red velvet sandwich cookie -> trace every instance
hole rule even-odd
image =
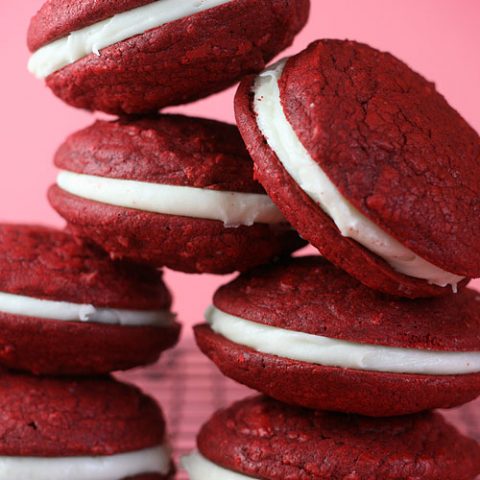
[[[455,291],[466,283],[466,278],[480,277],[480,140],[478,135],[435,89],[433,85],[393,56],[355,42],[323,39],[311,44],[308,49],[296,56],[276,64],[257,77],[245,78],[236,95],[236,114],[239,127],[255,163],[255,175],[292,225],[327,258],[370,287],[391,294],[413,298],[435,296]]]
[[[0,474],[2,478],[14,480],[122,480],[165,480],[173,478],[174,469],[165,431],[165,422],[161,411],[153,399],[145,395],[135,387],[117,382],[109,378],[85,379],[35,377],[2,373],[0,377],[0,431]]]
[[[306,410],[288,406],[265,397],[254,397],[236,403],[229,408],[218,412],[202,427],[197,440],[198,452],[182,460],[192,480],[220,479],[225,480],[283,480],[287,479],[304,480],[473,480],[480,471],[480,447],[477,442],[462,435],[439,414],[427,413],[402,417],[379,419]]]
[[[178,340],[180,328],[170,311],[171,297],[162,280],[162,274],[155,269],[123,262],[112,262],[107,254],[95,248],[83,245],[66,233],[43,227],[2,224],[0,228],[0,365],[17,370],[25,370],[38,374],[97,374],[129,368],[154,362],[163,350],[173,346]]]
[[[214,296],[213,306],[207,311],[207,324],[195,327],[197,342],[203,352],[214,361],[224,374],[243,384],[284,402],[317,409],[356,413],[372,416],[387,416],[407,414],[434,408],[447,408],[465,403],[480,395],[480,293],[466,288],[456,295],[426,299],[409,300],[388,296],[370,289],[320,257],[300,257],[257,269],[220,288]]]
[[[39,78],[45,78],[47,84],[57,96],[72,106],[118,114],[147,113],[171,105],[184,103],[204,97],[227,88],[247,74],[261,71],[275,55],[290,45],[308,19],[310,0],[114,0],[71,2],[67,0],[48,0],[31,21],[28,36],[28,46],[32,53],[28,69]]]
[[[253,180],[253,165],[236,127],[211,120],[166,115],[138,120],[101,121],[69,137],[56,154],[55,163],[61,170],[56,185],[48,192],[51,205],[66,219],[74,235],[88,238],[100,245],[115,258],[128,258],[191,273],[227,273],[237,270],[242,271],[266,262],[277,256],[287,254],[305,244],[290,226],[259,184]]]

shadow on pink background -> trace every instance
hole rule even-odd
[[[480,2],[473,0],[312,0],[312,10],[309,25],[297,39],[290,52],[297,52],[317,38],[347,38],[365,42],[396,55],[437,84],[439,89],[476,130],[480,132],[480,59],[478,47],[480,43]],[[40,223],[62,226],[62,220],[49,208],[45,195],[47,187],[55,180],[55,170],[51,164],[54,151],[68,134],[91,123],[94,119],[90,113],[75,110],[64,105],[26,71],[28,52],[25,45],[26,30],[30,18],[42,4],[42,0],[24,0],[17,2],[2,0],[0,4],[0,17],[2,21],[0,32],[1,87],[0,91],[1,121],[2,170],[0,188],[0,221]],[[175,305],[181,319],[189,323],[199,322],[216,286],[227,281],[227,277],[189,276],[167,271],[167,280],[175,295]],[[232,100],[234,89],[195,104],[175,109],[184,113],[233,121]]]

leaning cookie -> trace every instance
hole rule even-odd
[[[5,480],[106,480],[165,480],[173,478],[174,469],[166,436],[165,422],[161,411],[155,401],[132,386],[120,383],[109,378],[87,379],[33,377],[2,372],[0,376],[0,431],[0,479]]]
[[[126,258],[192,273],[226,273],[245,270],[297,249],[305,244],[290,226],[259,184],[253,180],[253,165],[236,127],[216,121],[171,115],[111,122],[99,121],[90,127],[74,134],[60,147],[55,159],[56,166],[61,169],[56,185],[49,192],[50,203],[67,221],[74,235],[88,238],[100,245],[115,258]]]
[[[473,480],[480,471],[480,447],[477,442],[462,435],[438,414],[429,413],[393,418],[379,419],[314,411],[291,407],[262,396],[244,400],[216,413],[202,428],[197,439],[198,451],[182,460],[191,480],[245,480],[249,479],[268,480],[301,479],[329,480],[336,479],[368,480],[403,479],[430,480]]]
[[[39,78],[45,78],[47,84],[57,96],[72,106],[118,114],[145,113],[155,111],[163,107],[195,100],[219,91],[233,84],[247,74],[261,71],[269,60],[292,43],[295,36],[307,22],[310,5],[309,0],[121,0],[85,0],[73,3],[65,0],[47,0],[31,22],[28,37],[28,45],[32,53],[28,69]]]
[[[479,208],[480,186],[480,140],[478,135],[445,100],[429,82],[391,55],[352,41],[322,40],[314,43],[304,52],[271,67],[259,76],[244,79],[236,96],[236,113],[238,125],[255,163],[255,175],[292,225],[327,258],[372,288],[396,295],[414,298],[446,294],[466,283],[464,279],[480,276]]]
[[[480,293],[466,288],[454,296],[409,300],[387,296],[370,289],[320,257],[299,257],[247,273],[219,289],[207,314],[207,324],[195,327],[196,341],[203,352],[214,361],[223,373],[237,381],[279,400],[311,408],[379,416],[401,415],[436,408],[448,408],[468,402],[480,394]]]
[[[173,346],[178,340],[180,328],[170,311],[171,296],[163,282],[161,273],[152,268],[121,262],[112,262],[106,253],[94,248],[82,245],[66,233],[44,227],[2,224],[0,231],[0,365],[17,370],[24,370],[39,374],[97,374],[129,368],[154,362],[163,350]]]

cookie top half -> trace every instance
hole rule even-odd
[[[0,405],[2,413],[0,420],[0,454],[2,461],[2,472],[9,478],[48,478],[52,480],[67,478],[154,478],[160,480],[170,479],[174,469],[167,440],[165,421],[161,410],[154,400],[135,387],[104,377],[80,379],[67,377],[62,379],[17,375],[3,371],[0,377]]]
[[[319,256],[307,256],[289,259],[272,265],[261,267],[240,276],[217,291],[213,301],[215,307],[225,313],[263,325],[299,332],[359,343],[426,350],[451,351],[480,351],[480,313],[478,307],[480,295],[477,291],[467,288],[455,295],[443,297],[411,300],[386,295],[369,288]]]
[[[0,229],[0,293],[32,297],[37,299],[70,302],[78,304],[92,304],[98,307],[122,308],[136,310],[169,310],[172,300],[169,292],[162,280],[162,273],[156,269],[127,262],[112,262],[106,253],[97,248],[78,241],[68,233],[46,227],[27,225],[1,224]]]
[[[55,154],[55,164],[59,169],[86,175],[138,181],[215,190],[266,194],[260,184],[253,179],[253,163],[244,145],[237,128],[233,125],[213,120],[177,115],[163,115],[140,118],[109,121],[98,120],[92,125],[69,136]]]
[[[1,404],[2,410],[0,445],[0,455],[58,457],[88,455],[109,455],[151,447],[163,443],[165,439],[165,422],[161,411],[153,399],[144,395],[136,388],[107,378],[87,379],[36,377],[2,372],[0,379]]]

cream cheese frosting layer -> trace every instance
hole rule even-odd
[[[171,465],[170,448],[166,446],[157,446],[152,448],[110,456],[84,457],[55,457],[51,458],[41,457],[20,457],[0,456],[0,479],[5,480],[107,480],[117,480],[146,473],[168,475]]]
[[[79,304],[60,301],[44,300],[26,296],[0,292],[0,312],[9,314],[61,321],[74,322],[96,323],[125,326],[146,326],[167,327],[173,325],[175,317],[171,312],[163,310],[153,311],[132,310],[111,308],[98,308],[90,304]]]
[[[190,480],[255,480],[254,477],[250,477],[221,467],[205,458],[205,457],[198,452],[195,452],[182,458],[182,464],[186,471],[188,472]]]
[[[281,76],[287,60],[283,60],[258,76],[254,85],[254,109],[257,116],[257,123],[259,128],[286,171],[305,193],[322,208],[325,213],[332,219],[342,235],[353,239],[386,261],[395,271],[411,277],[427,280],[431,284],[443,287],[450,285],[455,292],[457,285],[464,277],[445,271],[420,257],[384,231],[361,213],[345,199],[321,168],[312,158],[301,142],[287,118],[282,107],[278,82]]]
[[[117,179],[81,174],[61,170],[56,180],[59,187],[69,193],[85,199],[116,206],[156,213],[222,221],[225,225],[233,227],[241,225],[251,226],[255,223],[274,224],[287,222],[283,216],[267,195],[262,194],[220,191],[192,187],[157,184],[133,180]]]
[[[45,78],[56,71],[93,53],[100,56],[100,50],[119,42],[174,21],[196,14],[232,1],[231,0],[158,0],[149,4],[117,14],[107,19],[73,32],[66,36],[50,43],[42,47],[32,54],[28,66],[29,71],[38,78]]]
[[[234,343],[245,346],[262,353],[318,365],[382,372],[433,375],[454,375],[480,372],[480,352],[455,352],[409,349],[357,343],[268,326],[228,314],[215,307],[210,307],[206,314],[206,320],[214,332],[221,335]]]

